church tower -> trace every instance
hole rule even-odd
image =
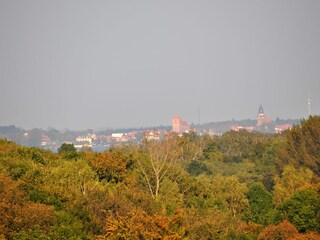
[[[190,130],[189,123],[188,125],[187,121],[182,120],[180,116],[176,116],[172,118],[172,131],[177,133],[180,134],[187,132],[191,131]]]
[[[262,106],[261,103],[258,111],[258,115],[257,126],[261,126],[264,122],[265,118],[264,111]]]
[[[172,131],[178,133],[180,133],[181,129],[180,122],[181,124],[181,118],[178,116],[174,116],[172,119]]]

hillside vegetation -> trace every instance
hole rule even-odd
[[[186,134],[182,136],[171,135],[161,142],[150,141],[137,145],[128,145],[114,148],[102,153],[86,152],[76,152],[72,145],[63,144],[57,154],[36,148],[23,147],[6,140],[0,140],[0,239],[174,239],[320,239],[320,117],[312,116],[281,135],[268,135],[243,131],[226,133],[220,137],[200,136],[193,134]]]

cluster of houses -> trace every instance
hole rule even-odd
[[[141,131],[135,131],[124,133],[113,133],[109,135],[104,135],[88,134],[84,136],[80,136],[76,137],[75,141],[67,142],[65,143],[72,143],[76,149],[80,150],[85,148],[89,148],[94,149],[98,147],[101,149],[107,149],[110,145],[114,145],[131,142],[139,142],[143,139],[149,140],[159,140],[168,133],[173,132],[179,135],[191,131],[189,124],[178,116],[172,117],[172,130],[170,131],[163,130],[157,129],[152,129]]]
[[[236,131],[245,130],[249,132],[258,131],[263,132],[267,132],[279,134],[280,133],[291,128],[293,126],[292,125],[287,123],[285,124],[276,125],[272,120],[271,118],[265,116],[263,108],[261,104],[258,111],[257,122],[255,126],[246,126],[232,125],[230,128],[231,130]]]
[[[124,133],[118,132],[113,133],[108,135],[97,135],[93,133],[82,136],[77,136],[74,140],[68,141],[63,141],[66,143],[71,143],[79,150],[86,148],[89,148],[95,151],[102,151],[108,148],[113,145],[121,144],[131,142],[140,142],[144,139],[149,140],[160,140],[164,136],[170,133],[174,133],[178,135],[182,135],[183,133],[194,132],[200,134],[219,135],[215,129],[193,129],[189,126],[188,122],[184,120],[179,116],[174,116],[172,119],[172,129],[169,131],[161,129],[152,129],[141,131],[133,131]],[[287,123],[281,125],[277,125],[269,118],[265,116],[264,111],[262,106],[260,104],[256,125],[252,126],[243,126],[235,124],[231,125],[229,129],[234,131],[238,131],[245,130],[249,132],[258,131],[267,132],[280,133],[292,127],[292,125]],[[48,136],[44,134],[41,139],[41,146],[45,148],[55,143],[50,140]]]
[[[113,133],[110,135],[101,135],[89,134],[86,136],[78,136],[73,143],[77,149],[87,148],[85,147],[93,148],[98,145],[99,146],[103,146],[106,148],[113,144],[118,144],[132,142],[139,142],[143,139],[150,140],[160,140],[164,136],[169,133],[174,133],[178,135],[182,135],[183,133],[194,132],[203,133],[211,135],[217,135],[213,129],[202,129],[202,131],[195,129],[190,128],[190,126],[187,121],[183,120],[180,116],[174,116],[172,119],[172,127],[171,131],[160,130],[158,129],[153,129],[142,131],[134,131],[126,133]],[[258,131],[264,131],[268,130],[269,132],[280,133],[292,127],[292,125],[288,124],[276,125],[270,118],[265,116],[264,111],[262,106],[260,105],[258,112],[257,121],[255,126],[247,126],[231,125],[229,130],[238,131],[245,130],[249,132]]]

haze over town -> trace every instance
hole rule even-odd
[[[18,1],[1,0],[0,8],[0,126],[14,125],[28,129],[53,127],[59,129],[81,129],[107,127],[132,127],[170,125],[171,118],[176,114],[180,115],[190,123],[198,123],[198,109],[200,109],[200,122],[207,122],[236,119],[256,119],[259,105],[263,105],[266,114],[271,118],[298,119],[308,116],[307,99],[309,95],[312,100],[311,114],[320,114],[320,80],[320,28],[320,2],[316,0],[302,1],[183,1],[78,1],[42,1],[38,0]]]

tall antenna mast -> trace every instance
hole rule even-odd
[[[198,119],[198,126],[200,126],[200,109],[199,105],[197,109]]]
[[[308,116],[312,115],[311,114],[311,102],[310,93],[308,93],[308,97],[307,101],[308,107]]]

